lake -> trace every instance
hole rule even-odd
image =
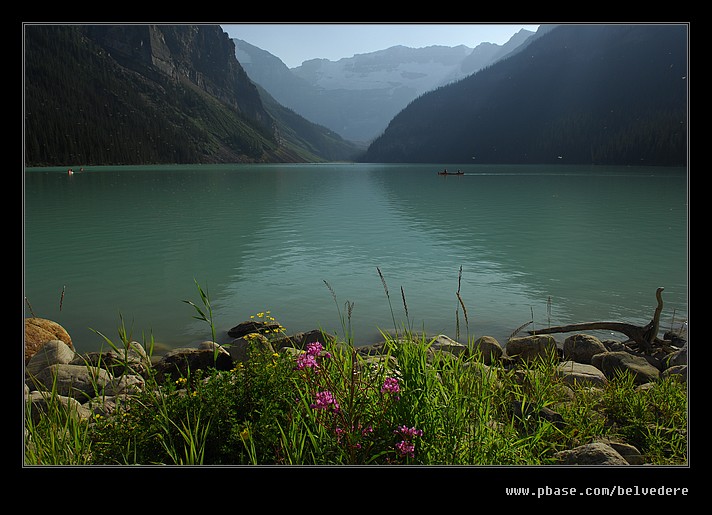
[[[689,241],[688,181],[685,168],[636,167],[403,164],[243,164],[223,165],[91,167],[69,176],[65,168],[31,168],[24,173],[24,281],[25,315],[54,319],[68,330],[79,353],[107,347],[99,332],[116,341],[122,320],[133,339],[145,343],[151,334],[161,350],[211,339],[210,325],[193,317],[198,313],[185,300],[202,306],[197,284],[208,294],[219,341],[228,341],[225,331],[258,313],[268,311],[291,333],[319,328],[342,337],[347,331],[357,346],[377,342],[381,332],[407,327],[430,334],[446,334],[461,341],[487,334],[503,343],[514,330],[533,319],[527,329],[600,320],[646,324],[654,314],[656,287],[665,287],[661,330],[688,319]],[[437,176],[443,168],[464,170],[463,176]]]

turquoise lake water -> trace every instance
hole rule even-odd
[[[225,165],[90,167],[69,177],[64,168],[28,169],[24,176],[24,313],[58,321],[69,331],[77,351],[97,350],[107,345],[97,331],[117,341],[121,319],[136,341],[146,341],[150,333],[161,348],[184,346],[212,338],[209,325],[193,318],[196,313],[186,300],[202,306],[196,283],[209,293],[218,340],[227,342],[226,331],[254,314],[268,310],[290,333],[318,329],[344,336],[339,313],[346,319],[346,302],[353,303],[349,332],[357,346],[376,342],[383,332],[408,327],[431,334],[446,334],[461,341],[488,333],[503,342],[516,328],[533,319],[530,329],[569,323],[606,320],[645,324],[653,317],[656,287],[665,287],[662,330],[687,319],[689,270],[688,189],[686,169],[643,167],[344,164]],[[443,167],[464,170],[465,176],[437,176]],[[467,312],[467,322],[456,294],[458,289]]]

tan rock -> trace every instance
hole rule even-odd
[[[26,364],[34,354],[35,355],[43,345],[52,340],[59,340],[65,343],[70,349],[74,348],[70,336],[64,328],[59,324],[51,320],[35,317],[25,318],[25,351],[24,360]]]

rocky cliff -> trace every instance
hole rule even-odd
[[[276,117],[264,104],[260,93],[235,57],[234,44],[218,25],[28,25],[24,27],[25,161],[26,166],[65,166],[188,163],[285,162],[322,161],[328,159],[350,159],[355,148],[325,129],[298,118]]]

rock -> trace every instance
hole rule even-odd
[[[26,405],[29,411],[29,414],[34,424],[38,424],[42,416],[48,416],[53,417],[57,415],[64,416],[75,416],[80,420],[86,420],[90,418],[92,413],[90,409],[74,398],[44,391],[39,391],[35,390],[26,394]]]
[[[456,356],[459,356],[467,351],[467,347],[464,345],[446,336],[441,334],[432,339],[430,347],[433,351],[440,352],[447,352]]]
[[[532,417],[537,417],[546,420],[556,427],[560,429],[564,428],[564,420],[562,415],[551,408],[543,407],[536,411],[532,407],[529,403],[515,402],[511,404],[512,410],[515,416],[521,419],[526,419]]]
[[[274,321],[257,321],[251,320],[243,322],[228,330],[228,335],[232,338],[240,338],[251,333],[263,334],[267,332],[272,332],[280,328],[280,324]]]
[[[73,397],[81,402],[85,402],[91,398],[102,394],[113,378],[106,370],[96,367],[58,363],[50,365],[40,370],[27,380],[26,384],[31,388],[53,392],[61,396]]]
[[[554,456],[559,464],[574,465],[629,465],[625,458],[611,446],[600,442],[596,442],[576,447],[576,448],[558,452]]]
[[[577,384],[584,386],[604,387],[609,382],[603,372],[592,365],[581,363],[577,363],[573,361],[565,361],[557,365],[557,373],[562,379],[564,383],[571,385]]]
[[[555,338],[550,335],[534,335],[524,337],[512,338],[505,344],[505,351],[508,356],[527,362],[533,361],[537,358],[548,359],[558,354]]]
[[[489,336],[483,336],[476,339],[473,346],[470,350],[470,354],[476,356],[481,356],[484,364],[489,365],[500,359],[503,353],[503,350],[500,344],[496,338]]]
[[[171,351],[161,358],[153,367],[156,373],[156,380],[160,383],[164,382],[169,375],[173,380],[182,377],[186,377],[197,370],[213,368],[217,370],[231,370],[233,367],[233,361],[230,354],[222,348],[218,351],[210,349],[184,348],[179,348]]]
[[[250,349],[255,348],[271,353],[275,352],[274,346],[272,344],[265,336],[255,333],[249,333],[255,335],[251,337],[247,336],[233,340],[228,349],[229,356],[234,363],[243,363],[248,361]]]
[[[27,363],[25,369],[26,377],[36,375],[41,370],[53,364],[69,364],[76,356],[75,351],[72,349],[61,340],[50,340],[41,347],[30,359]]]
[[[627,352],[618,351],[616,352],[608,352],[597,354],[592,357],[592,365],[602,371],[608,379],[613,379],[620,373],[628,371],[632,373],[634,377],[634,382],[638,385],[658,380],[660,376],[660,372],[655,366],[651,365],[645,357],[633,355]]]
[[[307,344],[312,343],[319,342],[323,344],[336,341],[336,336],[331,335],[320,330],[312,330],[312,331],[296,333],[292,335],[274,338],[271,341],[273,347],[278,350],[284,347],[291,347],[299,349],[305,349]]]
[[[619,442],[608,439],[602,439],[597,441],[597,443],[602,443],[611,447],[617,452],[631,465],[643,465],[645,461],[643,456],[637,448],[624,442]]]
[[[673,377],[683,382],[687,382],[687,365],[675,365],[670,367],[669,367],[663,372],[662,377]]]
[[[687,350],[688,348],[686,343],[682,348],[674,352],[669,355],[666,361],[667,366],[687,365]]]
[[[74,349],[71,338],[65,329],[57,323],[43,318],[31,317],[33,318],[25,318],[25,363],[27,363],[39,350],[43,345],[52,340],[59,340],[65,343],[70,349]]]
[[[603,343],[597,338],[593,336],[584,334],[576,334],[569,337],[564,341],[563,350],[564,359],[573,361],[584,364],[591,364],[591,359],[593,355],[608,351]]]
[[[70,364],[85,365],[89,365],[102,368],[116,376],[125,374],[147,376],[147,372],[151,366],[150,358],[141,344],[135,341],[131,341],[125,348],[119,349],[114,349],[103,352],[89,352],[81,355],[77,355]]]

